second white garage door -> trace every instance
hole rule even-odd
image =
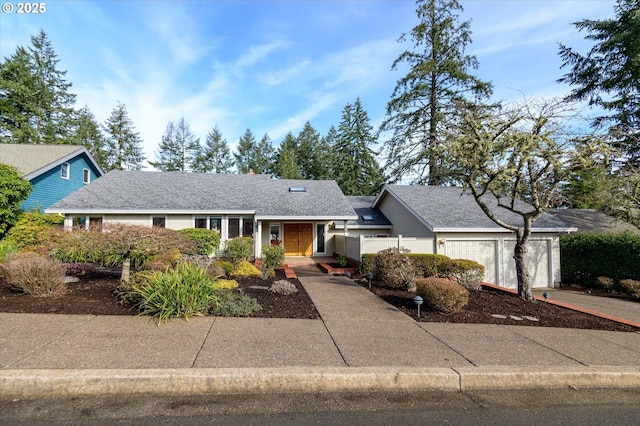
[[[484,280],[487,282],[497,284],[496,264],[497,258],[497,241],[493,240],[446,240],[446,255],[453,259],[466,259],[473,260],[485,266],[485,275]]]
[[[550,279],[549,262],[549,243],[545,240],[529,240],[528,249],[528,268],[533,287],[549,287],[553,283]],[[515,240],[504,240],[503,260],[505,281],[505,286],[511,288],[517,288],[517,276],[515,266],[515,261],[513,258],[515,246]]]

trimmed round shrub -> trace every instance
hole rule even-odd
[[[464,259],[452,259],[440,265],[440,277],[447,277],[456,279],[459,284],[468,289],[475,290],[480,290],[484,275],[485,270],[484,265],[481,264],[472,260]]]
[[[374,259],[374,273],[377,277],[377,281],[382,283],[382,285],[391,288],[403,288],[409,291],[415,291],[416,270],[408,256],[409,250],[402,248],[389,248],[378,252]]]
[[[261,271],[248,261],[241,261],[233,270],[230,275],[233,276],[242,277],[257,276],[261,276]]]
[[[220,245],[220,235],[218,231],[201,228],[189,228],[178,231],[196,245],[196,254],[209,256],[217,253]]]
[[[423,298],[426,305],[431,308],[448,314],[458,312],[464,308],[468,303],[469,295],[469,291],[461,285],[454,281],[446,278],[437,278],[431,277],[416,280],[417,294]]]
[[[256,299],[243,293],[226,290],[216,291],[215,303],[211,307],[209,311],[212,315],[228,317],[245,317],[250,315],[254,312],[263,309]]]
[[[64,278],[66,274],[66,270],[60,262],[47,256],[29,252],[19,253],[9,254],[2,265],[0,267],[4,272],[6,283],[12,288],[31,295],[43,295],[52,293],[59,289],[64,283]]]
[[[252,238],[248,237],[238,237],[227,241],[225,249],[225,256],[235,265],[243,261],[247,261],[253,258],[254,252],[254,243]]]
[[[435,277],[439,276],[442,266],[451,260],[449,257],[441,254],[417,254],[409,253],[408,255],[416,269],[418,276],[423,277]]]

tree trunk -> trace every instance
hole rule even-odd
[[[532,287],[531,280],[528,269],[528,241],[530,233],[525,230],[519,230],[516,234],[517,238],[514,253],[514,257],[517,275],[518,294],[524,300],[532,302],[535,300],[532,294]]]
[[[120,280],[123,284],[124,283],[128,282],[130,278],[130,268],[131,264],[130,257],[128,256],[123,260],[122,271]]]

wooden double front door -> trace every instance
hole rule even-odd
[[[297,256],[311,256],[313,252],[313,225],[310,223],[284,223],[284,246],[286,255]]]

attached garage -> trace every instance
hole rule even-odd
[[[497,240],[447,240],[444,254],[453,259],[468,259],[473,260],[485,266],[485,281],[492,283],[497,283],[498,276],[497,271]]]
[[[528,245],[528,269],[533,287],[553,287],[553,279],[552,272],[550,268],[550,260],[551,248],[548,240],[535,240],[531,239]],[[503,259],[504,271],[503,275],[505,278],[502,285],[509,288],[517,288],[517,278],[515,266],[514,253],[516,240],[504,240]]]

